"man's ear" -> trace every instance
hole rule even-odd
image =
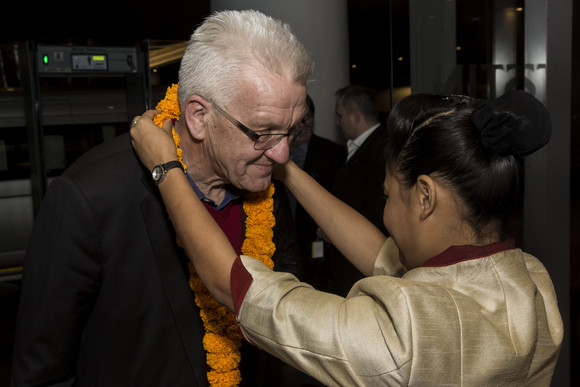
[[[415,187],[416,191],[416,197],[418,201],[421,220],[427,219],[433,212],[437,204],[437,187],[434,181],[430,176],[426,175],[421,175],[417,178],[417,182]]]
[[[363,117],[361,112],[360,111],[356,111],[352,113],[352,119],[356,126],[358,126],[362,120]]]
[[[198,95],[192,95],[187,99],[185,107],[185,112],[184,116],[187,124],[188,130],[194,139],[198,140],[202,140],[205,138],[208,127],[208,121],[207,121],[209,110],[208,110],[210,103]]]

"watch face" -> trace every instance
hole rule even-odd
[[[163,174],[163,168],[159,165],[158,165],[154,167],[152,171],[152,177],[155,182],[157,182],[162,178]]]

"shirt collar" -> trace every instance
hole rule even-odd
[[[241,191],[231,185],[226,186],[226,190],[225,197],[219,205],[212,200],[206,197],[206,196],[197,186],[188,173],[187,177],[190,184],[196,193],[199,198],[204,202],[210,205],[218,210],[222,210],[224,208],[230,203],[241,196]]]

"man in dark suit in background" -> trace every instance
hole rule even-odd
[[[294,140],[291,146],[290,156],[293,161],[330,192],[341,167],[346,159],[346,148],[330,140],[315,134],[315,106],[311,97],[307,96],[308,113],[306,115],[306,121],[310,124],[308,130]],[[317,234],[318,226],[287,189],[295,218],[298,238],[304,260],[304,265],[306,269],[305,280],[309,282],[317,278],[323,256],[323,242]]]
[[[23,267],[22,290],[16,333],[12,377],[13,386],[51,385],[68,386],[207,386],[210,369],[202,341],[205,332],[189,281],[188,260],[179,246],[156,184],[163,184],[164,171],[182,168],[178,160],[165,160],[152,171],[144,169],[136,157],[128,133],[89,151],[50,184],[37,218]],[[266,190],[270,186],[273,164],[287,162],[289,155],[289,143],[304,127],[306,83],[312,69],[312,62],[304,48],[285,25],[255,11],[224,11],[212,15],[195,31],[181,62],[178,93],[181,114],[174,127],[180,138],[183,158],[192,187],[224,231],[237,251],[242,250],[248,213],[245,209],[246,193]],[[273,196],[273,215],[274,269],[294,272],[299,259],[294,227],[283,186]],[[243,385],[257,386],[258,361],[242,350],[240,367]],[[255,34],[256,29],[272,31],[272,34]],[[269,199],[264,212],[272,211]],[[231,373],[237,375],[237,364]]]
[[[387,236],[388,234],[383,222],[382,215],[385,202],[382,187],[385,176],[384,141],[386,141],[386,129],[379,121],[379,115],[375,92],[365,87],[353,85],[341,89],[336,92],[336,123],[342,131],[347,141],[348,158],[341,168],[331,191],[338,198],[356,210],[368,219]],[[319,289],[337,294],[345,297],[355,282],[364,277],[333,245],[326,244],[325,248],[323,268],[319,277],[314,284]]]

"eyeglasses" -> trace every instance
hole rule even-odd
[[[287,137],[290,144],[307,129],[309,128],[309,125],[305,118],[296,124],[286,133],[258,133],[252,130],[233,117],[223,109],[216,104],[208,100],[214,107],[214,108],[249,137],[254,141],[254,150],[267,150],[272,148],[278,144],[284,137]]]

